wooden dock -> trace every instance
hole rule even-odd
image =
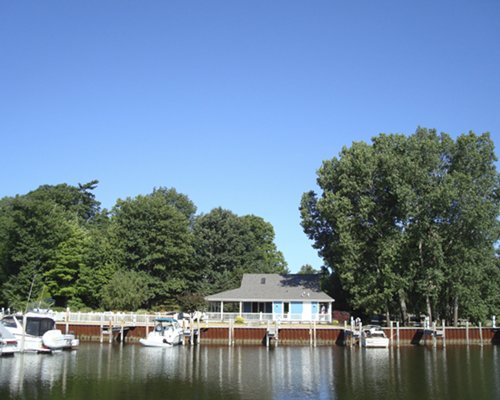
[[[189,344],[263,345],[299,345],[320,346],[336,345],[347,346],[355,345],[359,339],[359,327],[352,325],[339,326],[311,321],[307,323],[288,323],[271,321],[253,322],[245,324],[230,323],[220,323],[193,321],[186,321],[184,343]],[[138,342],[140,338],[144,338],[154,325],[154,319],[160,315],[140,315],[120,313],[72,313],[67,315],[63,313],[59,318],[57,324],[62,331],[72,332],[82,341],[101,341]],[[447,345],[454,344],[466,344],[475,345],[500,344],[500,328],[468,325],[459,327],[442,327],[442,323],[435,327],[431,325],[424,327],[401,327],[396,321],[383,330],[391,340],[391,346],[418,345],[439,344]]]

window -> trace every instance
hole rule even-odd
[[[16,324],[14,318],[12,317],[4,317],[6,318],[2,319],[2,322],[5,327],[14,328],[16,328]]]

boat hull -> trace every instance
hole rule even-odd
[[[364,338],[366,339],[362,339],[361,343],[363,347],[370,348],[387,348],[389,345],[389,339],[387,338]]]
[[[163,342],[164,341],[159,341],[144,339],[140,339],[140,344],[146,347],[156,347],[167,348],[172,347],[175,345],[173,343]]]
[[[26,316],[27,322],[25,321],[23,326],[23,315],[7,316],[3,318],[5,328],[14,336],[17,341],[17,351],[28,352],[49,353],[53,351],[75,349],[79,344],[79,340],[72,334],[63,334],[59,329],[55,329],[55,321],[49,314],[27,313]],[[26,326],[26,331],[23,327]]]

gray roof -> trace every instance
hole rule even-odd
[[[328,302],[332,302],[335,300],[320,290],[320,276],[311,274],[290,274],[286,275],[274,274],[244,274],[242,280],[240,288],[226,291],[205,297],[206,301],[218,301],[235,302],[246,301],[250,302],[255,301],[301,301],[310,300]]]

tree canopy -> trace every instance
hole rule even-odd
[[[379,134],[370,144],[358,142],[342,149],[340,155],[324,162],[318,172],[318,186],[323,190],[319,197],[313,190],[303,194],[300,209],[303,229],[319,251],[331,273],[337,277],[351,307],[366,313],[399,313],[406,321],[409,311],[422,313],[455,321],[461,316],[479,320],[499,311],[498,288],[500,284],[499,266],[495,251],[499,230],[498,215],[500,203],[499,194],[499,175],[496,170],[494,148],[489,134],[477,135],[471,132],[454,140],[447,134],[439,134],[434,130],[419,128],[412,136]]]
[[[131,310],[140,308],[169,309],[181,306],[190,308],[199,303],[203,296],[214,291],[238,286],[243,272],[286,272],[286,262],[274,243],[274,230],[271,224],[254,215],[238,216],[230,211],[217,208],[206,214],[196,215],[196,206],[188,197],[172,188],[156,188],[149,194],[118,200],[110,212],[101,209],[93,194],[98,181],[77,185],[43,185],[28,194],[0,199],[0,305],[22,309],[26,306],[31,288],[31,301],[52,297],[58,307],[82,307]]]

